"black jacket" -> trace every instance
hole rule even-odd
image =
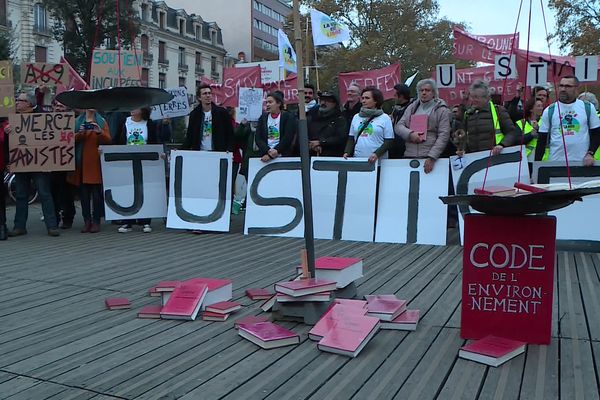
[[[350,108],[348,101],[344,104],[342,112],[343,115],[346,120],[347,128],[349,131],[353,117],[360,112],[362,105],[360,101],[358,101],[355,105],[354,107]]]
[[[281,111],[280,128],[280,141],[278,145],[274,147],[282,156],[290,156],[293,139],[296,134],[296,119],[294,115],[285,111]],[[263,113],[261,117],[259,118],[255,138],[255,142],[259,149],[259,155],[262,156],[266,154],[270,148],[268,145],[268,128],[267,124],[268,120],[268,113]]]
[[[152,120],[148,120],[147,125],[148,133],[147,144],[159,144],[156,128],[156,124]],[[113,144],[123,145],[127,144],[126,126],[124,121],[119,130],[118,136]]]
[[[343,155],[345,146],[348,136],[348,129],[345,118],[340,111],[336,109],[332,115],[327,116],[317,113],[308,123],[308,132],[309,140],[319,140],[322,150],[321,156],[335,156],[340,157]]]
[[[212,104],[212,151],[228,151],[232,152],[234,148],[234,143],[233,128],[230,115],[225,108]],[[181,148],[183,150],[202,150],[202,135],[204,119],[204,113],[200,104],[190,114],[187,133]]]

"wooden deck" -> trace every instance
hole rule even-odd
[[[244,297],[246,287],[266,287],[292,276],[303,240],[226,234],[194,235],[162,229],[157,222],[153,234],[117,234],[115,226],[106,225],[99,235],[83,235],[71,230],[58,239],[46,236],[34,210],[30,217],[30,235],[0,243],[0,290],[3,300],[0,306],[0,399],[315,399],[599,399],[600,320],[600,254],[560,252],[558,257],[552,345],[548,346],[528,346],[527,352],[501,367],[491,368],[457,358],[458,349],[465,342],[459,337],[462,248],[327,241],[317,241],[317,255],[357,256],[365,259],[365,277],[359,281],[359,294],[392,293],[410,300],[409,307],[421,309],[422,319],[416,332],[380,331],[356,359],[321,352],[307,337],[308,326],[287,322],[282,324],[301,334],[301,345],[265,351],[239,337],[232,323],[241,316],[260,313],[259,304]],[[147,289],[160,280],[189,278],[199,276],[234,279],[234,297],[246,306],[226,322],[150,320],[136,319],[136,311],[158,299],[147,296]],[[128,296],[133,302],[132,310],[106,311],[103,302],[108,296]]]

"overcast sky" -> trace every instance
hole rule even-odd
[[[516,22],[519,15],[519,7],[522,0],[478,0],[471,2],[460,0],[438,0],[440,7],[440,15],[445,16],[454,21],[467,23],[469,32],[476,34],[510,34],[514,33]],[[548,53],[548,46],[545,36],[544,20],[540,1],[531,1],[532,5],[530,40],[530,50],[544,53]],[[527,45],[528,22],[529,16],[529,1],[524,0],[519,19],[518,33],[520,31],[520,48],[526,49]],[[554,11],[549,9],[547,0],[542,0],[545,14],[548,33],[553,33],[555,29]],[[552,54],[560,54],[558,43],[555,39],[550,46]]]

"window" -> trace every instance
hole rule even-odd
[[[200,52],[196,52],[195,59],[195,65],[200,66],[201,66],[202,62],[202,54]]]
[[[141,34],[141,44],[142,52],[145,54],[149,52],[149,39],[147,35],[143,34],[142,36]]]
[[[40,3],[36,3],[34,6],[34,31],[40,33],[45,33],[49,30],[47,28],[46,11],[44,5]]]
[[[213,31],[210,32],[211,41],[212,45],[215,45],[216,43],[216,33]]]
[[[166,62],[166,43],[161,41],[159,41],[159,62],[163,63]]]
[[[166,74],[164,73],[159,73],[159,88],[161,89],[165,89],[166,87]]]
[[[183,36],[184,36],[186,32],[185,31],[185,20],[183,19],[179,19],[179,34]]]
[[[182,86],[185,87],[187,86],[186,83],[186,78],[184,77],[179,77],[179,85],[177,86],[182,87]]]
[[[201,26],[199,25],[195,25],[195,39],[199,41],[201,40]]]
[[[218,71],[216,71],[217,67],[217,60],[215,56],[212,56],[211,59],[211,73],[214,74]]]
[[[35,46],[35,62],[42,63],[46,63],[47,61],[47,48],[45,47],[39,46]]]
[[[178,61],[180,66],[182,66],[186,65],[186,57],[185,48],[181,47],[179,47],[179,59]]]
[[[166,13],[162,12],[159,12],[159,28],[161,29],[165,29],[166,23]]]
[[[142,86],[148,87],[149,85],[149,69],[147,68],[142,68],[141,73],[141,82]]]
[[[278,53],[278,49],[277,45],[272,44],[261,39],[255,37],[254,40],[254,46],[263,49],[272,53]]]
[[[142,21],[146,21],[148,18],[148,5],[146,4],[141,4],[141,13],[140,17]]]

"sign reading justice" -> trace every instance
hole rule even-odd
[[[69,171],[75,169],[74,148],[74,124],[75,118],[73,113],[30,113],[26,114],[13,114],[9,116],[9,122],[12,129],[9,147],[9,162],[13,172]]]
[[[465,236],[463,256],[463,285],[461,319],[461,337],[465,339],[479,339],[488,335],[493,335],[536,344],[549,344],[551,340],[551,332],[555,252],[556,218],[531,216],[523,217],[513,217],[491,216],[480,214],[470,214],[465,216]]]

